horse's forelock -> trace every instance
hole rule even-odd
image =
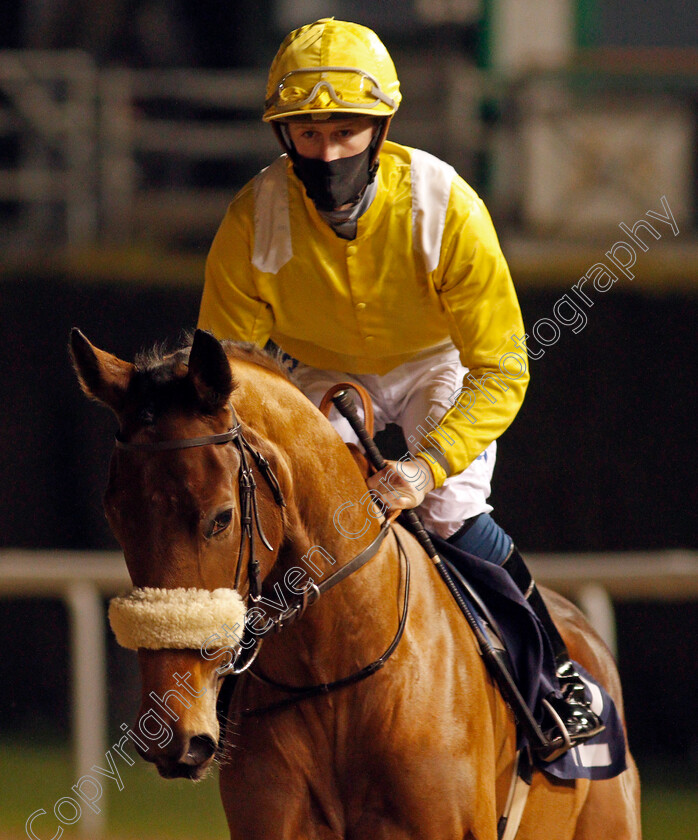
[[[186,344],[173,349],[165,342],[159,343],[146,350],[139,352],[134,359],[135,371],[129,390],[131,401],[131,407],[139,424],[152,425],[164,414],[174,407],[193,403],[191,391],[186,382],[187,367],[191,348],[191,335],[187,334],[185,338]]]
[[[140,423],[151,425],[156,422],[157,418],[174,406],[185,406],[191,396],[186,380],[186,376],[193,335],[188,333],[182,346],[172,350],[165,341],[139,353],[134,358],[135,374],[132,381],[131,396],[135,399],[137,416]],[[250,362],[283,377],[287,382],[292,382],[287,369],[282,364],[280,351],[262,349],[252,343],[225,340],[221,343],[229,359]]]
[[[137,370],[155,376],[162,381],[168,377],[175,378],[178,365],[187,365],[193,339],[193,333],[186,332],[183,345],[171,350],[165,342],[159,343],[148,349],[137,354],[134,361]],[[229,359],[237,359],[254,363],[291,381],[288,370],[281,361],[281,351],[277,348],[263,349],[251,342],[237,342],[225,339],[221,343]]]
[[[162,378],[163,374],[169,373],[173,379],[176,368],[182,364],[187,364],[191,348],[191,338],[189,335],[189,342],[171,350],[165,342],[159,343],[148,349],[140,352],[135,357],[134,362],[137,372],[156,375]]]

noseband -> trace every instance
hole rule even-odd
[[[241,462],[238,480],[240,502],[241,534],[234,588],[238,589],[240,583],[242,564],[246,542],[249,543],[248,568],[248,577],[250,598],[254,603],[260,599],[262,590],[260,565],[255,553],[255,544],[253,536],[253,523],[262,542],[269,551],[274,550],[264,532],[259,516],[256,492],[256,483],[247,456],[249,452],[270,489],[278,506],[285,507],[285,501],[277,479],[269,463],[260,452],[253,448],[244,436],[241,426],[232,405],[228,404],[234,421],[232,427],[226,432],[193,438],[163,440],[150,442],[134,443],[125,441],[116,434],[115,439],[116,448],[126,451],[157,452],[184,449],[210,445],[221,445],[232,441],[239,451]]]

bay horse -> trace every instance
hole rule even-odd
[[[220,734],[215,702],[234,649],[243,655],[254,647],[255,663],[236,679],[220,769],[220,790],[232,840],[495,840],[511,780],[516,750],[515,721],[485,669],[472,635],[436,570],[414,538],[396,524],[387,530],[370,498],[357,462],[330,424],[267,354],[253,346],[221,342],[198,330],[190,348],[126,362],[93,346],[78,330],[72,330],[71,353],[83,391],[115,412],[119,426],[105,497],[106,515],[123,551],[134,588],[121,615],[125,645],[138,648],[143,697],[131,740],[164,777],[201,778],[214,761]],[[627,770],[611,780],[560,782],[536,770],[517,837],[526,840],[639,840],[639,775],[629,754]],[[602,683],[622,713],[621,686],[611,654],[578,610],[557,594],[544,593],[572,656]],[[290,611],[297,620],[255,645],[237,627],[247,605],[246,627],[263,632],[271,614],[268,605],[294,600],[289,592],[302,593],[302,607]],[[302,688],[344,680],[380,660],[371,676],[331,691],[295,695],[275,684]],[[373,557],[318,597],[322,584],[372,546]],[[412,576],[407,610],[407,562]]]

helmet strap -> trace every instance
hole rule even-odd
[[[388,116],[382,119],[382,123],[371,144],[372,152],[371,168],[376,170],[377,172],[379,154],[387,135],[392,118],[392,116]]]
[[[286,124],[274,120],[271,124],[274,133],[284,152],[290,155],[292,150],[290,139],[287,135]]]

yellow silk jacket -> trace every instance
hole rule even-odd
[[[198,325],[219,337],[264,344],[270,338],[290,355],[307,364],[357,374],[384,374],[425,349],[453,341],[469,374],[447,413],[426,441],[436,486],[441,486],[447,475],[461,472],[510,425],[522,402],[529,379],[525,351],[512,337],[524,335],[521,314],[510,274],[485,205],[449,165],[422,151],[386,142],[381,151],[375,199],[359,220],[355,240],[340,239],[318,213],[284,154],[237,193],[216,235],[208,256]]]

